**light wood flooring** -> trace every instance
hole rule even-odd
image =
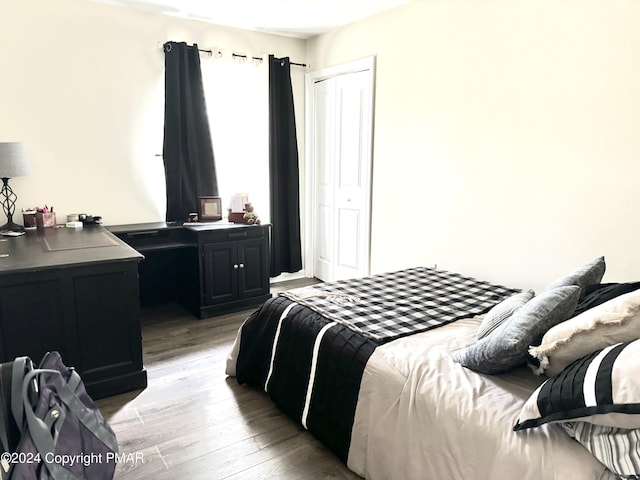
[[[359,479],[333,454],[310,434],[281,413],[264,393],[243,385],[225,375],[225,362],[238,328],[251,310],[202,320],[197,319],[176,303],[143,309],[142,324],[144,361],[149,384],[146,389],[99,400],[98,405],[117,435],[121,454],[125,454],[116,471],[116,480],[175,479],[206,480],[225,479]],[[280,283],[272,292],[301,285],[304,281]]]

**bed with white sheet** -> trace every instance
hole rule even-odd
[[[541,300],[543,314],[553,317],[552,311],[561,303],[563,316],[574,312],[585,295],[585,286],[552,285],[552,307],[548,306],[547,292],[538,296],[453,273],[425,268],[415,268],[361,279],[319,284],[283,294],[268,301],[245,321],[240,329],[227,363],[227,372],[241,382],[266,391],[279,408],[322,441],[357,474],[369,479],[574,479],[578,480],[618,478],[583,441],[575,441],[573,428],[586,418],[618,416],[611,428],[618,433],[632,417],[631,427],[638,427],[634,408],[575,407],[569,417],[531,407],[531,397],[547,390],[539,388],[548,377],[534,374],[520,356],[508,352],[505,356],[514,367],[488,362],[489,373],[483,371],[485,358],[495,352],[495,338],[509,337],[508,349],[521,342],[537,345],[550,326],[541,327],[525,334],[509,331],[520,322],[531,322],[531,311],[539,313]],[[604,272],[604,258],[597,274],[583,275],[582,283],[599,284]],[[545,361],[535,363],[526,346],[526,357],[541,374],[550,363],[548,356],[537,355]],[[636,357],[634,343],[618,357]],[[491,331],[479,340],[479,331],[487,331],[486,319],[492,320]],[[537,337],[532,343],[526,335]]]

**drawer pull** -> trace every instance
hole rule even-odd
[[[239,268],[238,264],[234,264],[233,267],[234,269],[238,269]]]
[[[244,264],[241,263],[239,266],[240,269],[243,269],[245,267]]]

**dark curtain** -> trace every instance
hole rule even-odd
[[[291,83],[289,58],[276,58],[269,54],[269,121],[270,195],[272,232],[271,247],[271,265],[270,276],[274,277],[284,272],[294,273],[302,269],[302,256],[301,251],[298,152],[293,97]]]
[[[163,156],[164,160],[167,202],[166,221],[185,221],[189,213],[198,211],[198,197],[206,195],[218,196],[218,191],[213,152],[201,75],[199,51],[197,44],[190,46],[183,42],[168,42],[164,44],[165,60],[165,112]]]

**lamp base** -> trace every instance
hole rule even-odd
[[[9,177],[2,177],[2,186],[0,189],[0,204],[7,218],[7,223],[0,227],[0,231],[24,232],[24,227],[13,222],[13,214],[15,211],[15,202],[17,197],[9,185]]]
[[[10,219],[10,221],[0,227],[0,232],[12,231],[13,232],[22,232],[24,231],[24,227],[22,225],[16,224],[12,221]]]

